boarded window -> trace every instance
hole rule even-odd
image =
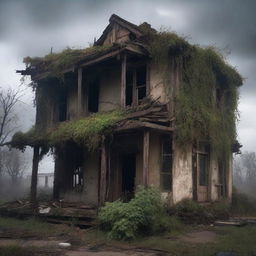
[[[167,135],[162,137],[162,153],[161,151],[162,162],[160,175],[161,185],[161,189],[164,191],[171,191],[172,189],[172,162],[173,158],[172,145],[172,137]]]

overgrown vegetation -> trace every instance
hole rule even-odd
[[[232,214],[242,216],[255,216],[256,212],[256,202],[255,198],[249,197],[248,195],[238,192],[236,188],[233,188],[232,202],[231,209]]]
[[[226,158],[227,153],[229,153],[236,138],[236,123],[238,116],[237,106],[238,102],[238,88],[242,83],[242,78],[235,68],[231,67],[220,52],[212,47],[203,48],[195,45],[190,45],[185,39],[178,36],[174,33],[163,31],[158,32],[142,24],[141,28],[147,36],[144,39],[153,61],[162,71],[164,67],[163,78],[164,83],[169,85],[167,89],[171,100],[174,100],[175,105],[176,127],[176,137],[178,142],[182,145],[201,140],[208,141],[219,158]],[[181,77],[180,89],[176,96],[171,93],[170,86],[171,77],[169,71],[171,67]]]
[[[72,65],[76,64],[84,58],[89,55],[91,55],[99,53],[105,51],[111,47],[109,46],[94,46],[82,49],[77,49],[69,48],[69,47],[58,53],[51,53],[47,55],[44,57],[25,57],[23,60],[27,67],[36,67],[36,71],[40,73],[41,72],[49,72],[48,76],[51,77],[56,77],[61,78],[63,75],[63,70],[67,69],[72,67]]]
[[[160,192],[153,188],[139,188],[135,195],[133,199],[127,203],[121,201],[117,201],[109,203],[106,203],[106,205],[100,209],[98,217],[100,228],[108,232],[109,237],[114,239],[121,240],[130,240],[140,235],[148,235],[158,233],[169,230],[171,227],[171,225],[175,226],[174,220],[170,222],[170,218],[167,213],[167,212],[162,203],[161,200]]]
[[[114,126],[120,121],[125,118],[125,112],[121,110],[117,110],[109,112],[101,112],[94,114],[89,117],[76,120],[73,120],[59,123],[56,127],[52,127],[45,131],[40,131],[34,128],[34,127],[26,133],[19,132],[14,135],[12,139],[11,145],[18,148],[23,149],[25,145],[45,145],[54,146],[62,144],[70,141],[78,143],[80,145],[84,145],[90,150],[95,150],[99,145],[103,136],[110,134]]]
[[[202,205],[195,201],[189,199],[185,199],[173,206],[171,209],[171,214],[172,214],[178,217],[182,220],[182,222],[189,224],[207,224],[211,223],[216,220],[225,219],[229,218],[230,214],[230,205],[227,201],[223,200],[224,201],[213,202],[207,205]]]

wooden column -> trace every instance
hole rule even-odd
[[[82,116],[82,75],[83,71],[82,68],[79,68],[78,71],[78,86],[77,97],[77,101],[78,107],[77,105],[78,116]]]
[[[38,173],[39,155],[39,146],[34,146],[33,153],[32,173],[31,182],[30,202],[31,202],[33,206],[36,206],[37,196],[37,183]]]
[[[149,146],[150,136],[150,132],[149,130],[145,130],[144,132],[143,139],[143,184],[146,188],[148,186],[148,182],[149,166]]]
[[[122,59],[121,70],[121,106],[124,107],[125,107],[126,103],[126,67],[127,57],[125,54]]]
[[[106,188],[107,170],[107,148],[106,143],[104,140],[101,150],[101,161],[100,178],[100,187],[99,204],[100,206],[103,205],[106,199]]]
[[[53,191],[53,200],[59,200],[60,198],[61,180],[61,170],[63,170],[62,162],[61,160],[60,151],[56,149],[55,155],[56,154],[55,160],[54,173]]]

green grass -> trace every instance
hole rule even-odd
[[[8,246],[0,247],[0,256],[31,256],[36,255],[32,249],[30,248],[23,248],[19,246],[13,245],[12,246]]]
[[[42,237],[47,237],[50,235],[58,235],[68,230],[68,227],[60,225],[56,226],[56,225],[51,224],[41,221],[32,218],[27,220],[20,220],[12,218],[8,218],[0,217],[0,228],[9,229],[13,232],[17,231],[18,234],[22,233],[27,234],[31,234]]]

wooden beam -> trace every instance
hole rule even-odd
[[[126,103],[126,67],[127,57],[128,56],[124,55],[122,60],[121,69],[121,106],[124,107],[125,107]]]
[[[146,122],[136,121],[138,120],[132,121],[132,120],[123,126],[116,128],[115,131],[124,131],[132,129],[149,128],[160,131],[165,132],[171,132],[175,130],[175,128],[173,127],[165,126],[152,123]]]
[[[144,132],[143,139],[143,185],[146,187],[148,187],[149,184],[148,183],[149,165],[149,150],[150,136],[150,132],[149,130],[145,130]]]
[[[100,191],[99,204],[101,207],[104,203],[106,199],[106,187],[107,169],[107,148],[106,143],[104,140],[101,150],[101,160],[100,177]]]
[[[78,103],[77,109],[78,113],[78,117],[82,116],[82,84],[83,70],[84,69],[80,68],[78,70],[78,83],[77,98],[77,105]]]
[[[32,205],[32,206],[36,206],[37,198],[37,183],[38,173],[39,155],[39,150],[40,150],[39,146],[35,146],[33,150],[33,159],[32,168],[31,185],[30,197],[30,201]]]

